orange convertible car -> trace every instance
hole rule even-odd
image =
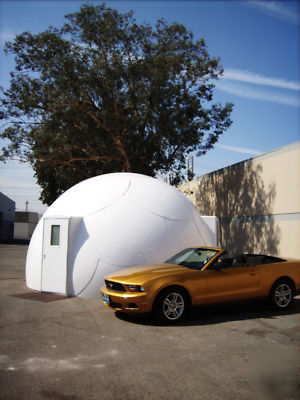
[[[191,306],[263,297],[269,298],[275,307],[282,310],[286,309],[291,303],[294,296],[300,292],[300,260],[288,260],[272,256],[253,254],[242,254],[232,258],[227,258],[225,250],[214,248],[199,248],[187,248],[169,259],[164,264],[133,267],[105,276],[106,285],[101,288],[101,297],[105,304],[112,309],[128,313],[147,313],[153,311],[157,318],[170,322],[176,322],[182,319]]]

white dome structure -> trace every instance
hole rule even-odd
[[[58,198],[48,209],[38,224],[31,239],[26,260],[26,283],[29,288],[41,291],[57,293],[73,296],[97,297],[105,275],[119,269],[131,266],[162,262],[182,249],[192,246],[216,245],[216,235],[189,200],[175,188],[157,179],[133,173],[113,173],[92,178],[75,185]]]

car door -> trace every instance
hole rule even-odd
[[[206,303],[216,303],[226,301],[231,301],[257,297],[258,294],[260,279],[259,269],[257,265],[242,265],[244,266],[214,269],[212,267],[208,267],[205,271],[201,271],[204,273],[206,286]]]

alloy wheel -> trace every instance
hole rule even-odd
[[[291,288],[288,284],[284,283],[282,283],[276,287],[274,294],[274,298],[275,302],[278,307],[283,308],[287,307],[290,303],[292,298],[292,292]]]
[[[179,293],[173,292],[175,293],[171,293],[166,296],[163,302],[163,311],[164,315],[168,320],[172,320],[172,321],[176,320],[181,317],[184,311],[185,307],[185,302],[183,296]]]

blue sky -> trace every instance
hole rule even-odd
[[[216,84],[214,101],[224,103],[229,101],[234,103],[233,124],[222,136],[215,148],[200,158],[194,158],[194,171],[198,176],[272,150],[299,140],[300,124],[300,82],[299,19],[300,1],[294,1],[200,1],[107,1],[106,4],[123,12],[133,9],[138,23],[146,22],[153,24],[162,16],[169,22],[178,22],[183,24],[194,33],[195,39],[205,38],[211,56],[220,57],[224,70],[224,75]],[[61,26],[64,21],[64,15],[78,10],[83,1],[0,1],[0,85],[6,89],[9,85],[9,73],[14,67],[14,59],[3,55],[3,46],[5,41],[12,40],[15,35],[27,30],[36,33],[43,31],[50,25]],[[38,201],[39,188],[36,184],[30,166],[13,161],[0,165],[0,191],[16,201],[17,210],[24,210],[26,201],[29,200],[29,210],[41,212],[47,208]]]

